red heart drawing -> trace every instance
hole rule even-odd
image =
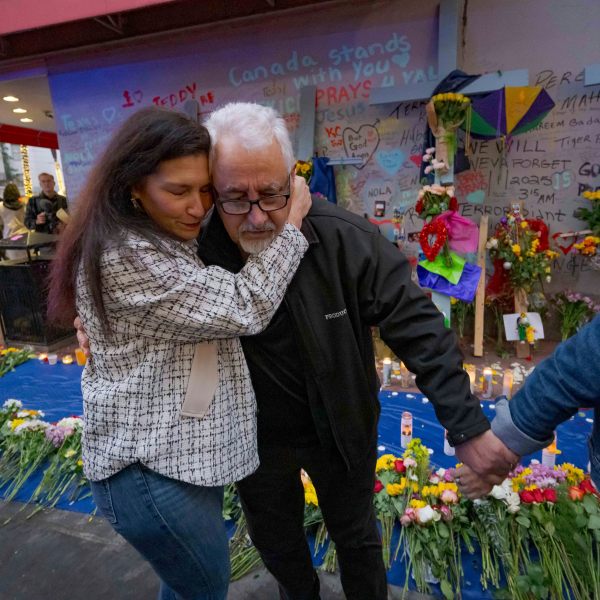
[[[569,253],[575,244],[577,239],[574,235],[574,241],[567,245],[562,245],[559,240],[564,240],[569,238],[561,238],[561,232],[558,232],[554,234],[553,233],[552,237],[558,249],[565,255]]]
[[[420,168],[422,163],[422,156],[420,155],[412,155],[411,154],[410,159],[416,166]]]

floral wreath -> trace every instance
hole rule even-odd
[[[442,220],[435,219],[430,222],[425,224],[420,233],[419,240],[423,251],[428,261],[433,262],[441,250],[444,246],[448,239],[448,231],[445,224]],[[430,245],[429,238],[430,234],[436,236],[434,243]]]

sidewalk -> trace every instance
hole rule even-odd
[[[88,515],[58,510],[48,510],[37,514],[30,520],[25,519],[32,509],[17,503],[0,503],[0,600],[155,600],[158,592],[157,577],[147,563],[100,517],[94,517],[91,521]],[[266,570],[260,569],[231,584],[228,600],[279,600],[278,591],[274,580]],[[344,600],[338,575],[320,573],[322,600]],[[390,589],[390,600],[402,599],[402,589],[394,587]],[[406,600],[419,600],[427,597],[411,592],[406,595]],[[1,526],[8,517],[11,522]]]

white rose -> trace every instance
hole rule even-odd
[[[498,485],[494,485],[490,493],[490,495],[496,499],[500,500],[504,500],[508,497],[507,496],[506,490],[502,487]]]
[[[417,509],[417,521],[421,524],[425,524],[434,519],[434,512],[435,512],[431,506],[426,506],[421,508]]]
[[[519,505],[509,504],[507,508],[507,510],[510,514],[514,514],[520,510],[520,506]]]

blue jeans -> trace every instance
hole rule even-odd
[[[99,511],[122,536],[148,560],[161,579],[159,600],[226,600],[230,573],[228,540],[222,516],[223,488],[198,486],[165,477],[137,463],[102,481],[91,482],[93,496]]]

